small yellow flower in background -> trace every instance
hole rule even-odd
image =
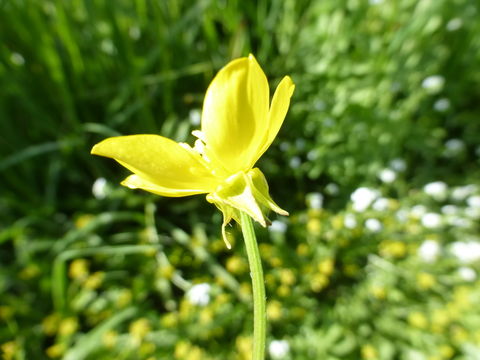
[[[378,353],[376,349],[373,345],[369,344],[365,344],[367,345],[362,346],[361,350],[362,358],[367,360],[371,360],[379,358],[378,357]]]
[[[321,222],[320,220],[315,218],[312,218],[308,220],[307,225],[307,229],[310,235],[319,235],[321,232]]]
[[[81,229],[84,228],[91,223],[91,221],[95,219],[95,216],[90,214],[85,214],[78,216],[75,220],[74,224],[77,229]]]
[[[150,342],[145,342],[140,345],[139,353],[143,356],[147,356],[150,355],[154,353],[156,349],[156,345],[154,343]]]
[[[428,324],[428,321],[424,314],[420,312],[416,311],[411,313],[410,313],[407,320],[410,325],[419,329],[423,329],[427,328]]]
[[[250,360],[251,358],[251,351],[253,340],[251,337],[247,336],[239,336],[238,338],[237,336],[235,343],[236,343],[237,355],[235,358],[237,360]]]
[[[102,343],[105,347],[109,348],[113,348],[116,344],[118,339],[118,334],[116,331],[112,330],[107,330],[102,336]]]
[[[405,243],[401,241],[389,240],[385,240],[387,241],[383,241],[380,245],[380,252],[383,256],[387,257],[400,258],[404,257],[407,253],[407,247]]]
[[[72,261],[69,267],[69,274],[70,278],[75,279],[83,279],[87,277],[89,273],[89,264],[87,260],[79,258]]]
[[[102,284],[105,276],[104,272],[103,272],[97,271],[99,272],[95,272],[88,277],[85,281],[84,284],[85,288],[93,290],[99,288]]]
[[[8,306],[0,306],[0,319],[2,320],[6,320],[10,318],[14,315],[14,310],[12,307]]]
[[[464,344],[469,338],[469,332],[465,329],[459,325],[453,325],[450,330],[450,334],[452,341],[455,345],[464,345]]]
[[[57,331],[61,320],[59,314],[54,313],[49,315],[42,320],[42,328],[46,335],[53,336]]]
[[[10,341],[5,343],[3,343],[0,347],[1,352],[2,350],[2,359],[7,360],[15,359],[14,358],[16,352],[17,354],[18,347],[17,343],[14,341]]]
[[[129,331],[130,335],[134,338],[135,342],[140,343],[143,339],[150,331],[151,329],[150,324],[148,320],[144,318],[141,318],[131,323],[129,327]]]
[[[115,305],[121,308],[125,307],[131,304],[133,296],[131,290],[127,289],[123,289],[119,291],[118,295],[115,299]]]
[[[205,355],[201,348],[184,341],[181,341],[176,344],[174,354],[175,359],[182,360],[200,360],[205,359]]]
[[[62,319],[59,325],[58,330],[59,335],[63,336],[67,336],[71,335],[77,331],[78,327],[78,323],[77,319],[73,317],[69,317],[69,318]]]
[[[159,267],[156,272],[156,274],[159,278],[166,279],[171,279],[174,274],[175,270],[175,268],[170,264],[166,264],[159,266]]]
[[[38,276],[41,272],[39,267],[35,264],[31,264],[26,267],[22,269],[23,270],[19,273],[19,277],[24,280],[29,280],[34,278]]]
[[[294,284],[296,281],[296,277],[294,273],[291,269],[285,268],[280,271],[280,280],[282,284],[290,286]]]
[[[179,197],[200,194],[207,194],[207,201],[214,204],[223,214],[222,236],[226,244],[230,247],[224,227],[233,219],[240,224],[240,211],[244,212],[265,227],[268,222],[264,212],[268,208],[281,215],[289,214],[274,203],[269,194],[267,182],[262,172],[253,166],[274,140],[285,118],[295,86],[289,76],[285,76],[279,84],[270,104],[269,97],[269,85],[266,77],[253,55],[232,61],[219,71],[206,92],[202,114],[201,129],[192,133],[198,138],[193,148],[184,143],[179,143],[158,135],[134,135],[109,138],[92,147],[92,154],[113,158],[132,172],[121,184],[133,189],[142,189],[162,196]]]
[[[182,359],[186,357],[190,350],[190,344],[184,341],[181,341],[176,344],[174,353],[175,359]]]
[[[296,251],[299,256],[307,256],[309,254],[310,250],[309,246],[307,244],[303,243],[302,243],[297,246]]]
[[[247,271],[248,271],[248,265],[243,258],[242,258],[238,256],[233,256],[229,258],[228,258],[226,262],[226,267],[229,272],[236,275],[241,274]]]
[[[267,308],[266,310],[268,319],[272,321],[277,321],[281,319],[283,314],[282,311],[282,306],[280,302],[275,300],[274,300],[267,302]]]
[[[370,287],[369,291],[375,298],[379,300],[383,300],[385,299],[387,294],[385,288],[382,286],[378,285],[374,285]]]
[[[422,272],[418,274],[417,273],[416,280],[418,285],[421,289],[428,290],[435,286],[436,284],[436,280],[434,276],[428,273]]]
[[[334,268],[334,260],[331,258],[327,258],[323,260],[318,264],[318,271],[322,274],[326,276],[330,276],[333,272]]]
[[[47,348],[46,351],[47,356],[51,358],[58,358],[60,357],[65,353],[66,349],[66,345],[62,343],[57,343]]]
[[[277,294],[281,297],[287,297],[291,295],[291,291],[290,287],[289,287],[285,285],[280,285],[277,290]]]
[[[432,326],[435,326],[436,329],[440,329],[442,330],[446,327],[451,323],[452,319],[450,312],[446,309],[435,309],[432,313]]]
[[[161,318],[160,323],[163,327],[169,328],[173,328],[177,326],[179,321],[179,318],[178,313],[174,312],[169,312],[171,313],[167,313]]]
[[[440,345],[439,351],[443,359],[450,359],[455,354],[455,350],[449,345],[442,345],[441,347]]]
[[[328,277],[322,274],[321,274],[316,273],[312,278],[310,282],[310,286],[313,292],[319,292],[325,288],[329,283],[330,282]]]

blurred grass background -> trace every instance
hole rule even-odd
[[[292,106],[277,140],[258,164],[269,181],[272,197],[292,215],[288,218],[276,219],[269,230],[258,229],[266,276],[269,326],[269,359],[358,359],[405,360],[480,359],[479,248],[480,189],[478,185],[480,148],[480,3],[472,0],[284,0],[112,1],[102,0],[40,1],[0,0],[0,347],[3,359],[248,359],[251,341],[251,290],[245,254],[239,235],[232,251],[227,251],[220,237],[221,215],[200,196],[172,200],[122,188],[119,183],[127,173],[111,161],[90,156],[90,147],[105,137],[123,134],[156,133],[182,141],[192,141],[191,131],[198,127],[204,92],[217,70],[234,58],[254,53],[274,87],[288,73],[297,85]]]

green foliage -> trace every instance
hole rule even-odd
[[[266,72],[273,88],[284,74],[290,74],[297,85],[292,107],[278,138],[259,163],[269,182],[273,199],[292,216],[278,220],[267,230],[257,229],[265,270],[270,340],[287,340],[290,352],[270,359],[477,360],[480,349],[479,229],[480,79],[479,3],[470,0],[374,1],[353,0],[169,1],[109,1],[105,0],[45,1],[0,0],[0,311],[0,351],[5,359],[247,359],[251,343],[251,288],[245,252],[239,236],[229,252],[220,237],[221,215],[200,196],[172,200],[126,189],[117,184],[127,173],[109,160],[89,156],[91,146],[105,137],[121,134],[157,133],[182,141],[192,141],[191,131],[196,128],[205,90],[217,70],[233,58],[253,52]],[[193,293],[192,285],[208,283],[208,297]]]

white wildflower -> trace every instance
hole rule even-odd
[[[459,216],[451,216],[447,218],[447,220],[448,224],[456,227],[463,228],[467,228],[471,226],[471,223],[467,218]]]
[[[458,207],[454,205],[449,204],[447,205],[442,206],[441,211],[444,215],[454,215],[458,213],[459,212],[459,208]]]
[[[285,222],[277,220],[273,220],[275,221],[272,221],[271,225],[268,229],[272,232],[281,233],[285,233],[287,229],[287,225]]]
[[[452,198],[457,201],[462,201],[468,197],[469,196],[476,192],[477,188],[475,184],[470,184],[468,185],[459,187],[455,187],[452,192]]]
[[[477,277],[475,270],[469,267],[460,267],[458,270],[458,274],[462,279],[466,281],[471,282],[475,281]]]
[[[437,93],[443,89],[445,82],[445,80],[443,76],[439,75],[433,75],[424,79],[422,83],[422,87],[430,93]]]
[[[95,198],[100,199],[100,200],[105,198],[107,194],[106,190],[107,188],[107,182],[105,178],[102,177],[95,180],[92,186],[92,194],[93,194]]]
[[[440,215],[436,213],[425,213],[421,218],[421,222],[424,227],[429,228],[435,228],[440,226],[442,222],[442,219]]]
[[[199,109],[191,109],[189,112],[189,118],[191,125],[195,127],[201,124],[201,110]]]
[[[187,291],[186,296],[186,297],[190,303],[194,305],[203,306],[207,305],[210,301],[210,294],[211,286],[207,283],[200,283],[202,284],[197,284],[193,286]]]
[[[461,28],[463,26],[463,22],[462,19],[458,18],[453,18],[448,22],[446,26],[447,30],[452,32],[457,30]]]
[[[131,39],[136,40],[138,40],[141,36],[141,31],[139,27],[137,26],[131,26],[129,29],[128,33]]]
[[[434,104],[434,109],[439,112],[443,112],[447,111],[450,107],[450,103],[449,99],[445,98],[440,98],[442,99],[438,99]]]
[[[300,167],[301,163],[301,159],[297,156],[295,156],[291,158],[289,163],[291,168],[295,168],[293,169]]]
[[[100,44],[100,47],[103,52],[109,55],[114,55],[116,52],[116,48],[112,40],[110,39],[103,39]]]
[[[395,216],[397,220],[403,223],[404,223],[408,220],[409,212],[407,209],[400,209],[396,212]]]
[[[301,151],[305,149],[306,145],[306,143],[305,139],[301,138],[297,138],[295,142],[295,147],[299,150]]]
[[[13,64],[17,66],[21,66],[25,64],[25,60],[23,56],[23,55],[19,54],[21,53],[14,52],[10,55],[10,60]]]
[[[467,199],[467,203],[469,207],[476,208],[480,208],[480,196],[476,195],[475,196],[471,196]]]
[[[427,208],[423,205],[419,204],[412,207],[410,212],[412,216],[416,218],[420,218],[427,212]]]
[[[465,147],[465,145],[463,141],[459,139],[448,139],[450,140],[446,141],[445,146],[444,155],[451,157],[459,155],[460,153],[464,151]]]
[[[480,207],[467,207],[464,211],[464,215],[469,218],[472,219],[476,219],[480,218]]]
[[[429,195],[433,198],[438,201],[443,201],[446,199],[447,193],[447,186],[444,182],[440,181],[435,181],[437,182],[432,182],[425,185],[423,189],[425,193]]]
[[[338,194],[340,190],[338,185],[334,183],[328,183],[325,188],[325,192],[330,195],[338,195]]]
[[[306,198],[307,200],[307,204],[310,208],[315,209],[321,209],[323,204],[323,200],[324,198],[322,194],[317,192],[315,193],[311,193],[307,194]]]
[[[376,190],[364,187],[360,187],[354,191],[351,195],[351,199],[353,203],[353,209],[356,211],[361,212],[367,209],[375,199],[379,197],[380,193]]]
[[[346,214],[344,218],[344,226],[349,229],[352,229],[356,227],[357,225],[357,221],[354,215],[352,214]]]
[[[462,263],[471,263],[480,260],[480,242],[471,241],[465,242],[457,241],[452,244],[450,248],[451,253]]]
[[[382,212],[388,210],[390,201],[386,198],[382,197],[380,198],[379,198],[373,203],[372,208],[377,211]]]
[[[313,150],[308,151],[306,156],[308,161],[314,161],[318,159],[319,157],[319,153],[317,149],[313,149]]]
[[[394,159],[390,162],[390,164],[391,168],[395,170],[395,171],[402,172],[406,170],[406,164],[405,160],[398,158]]]
[[[289,150],[291,146],[288,142],[285,141],[279,144],[281,145],[279,146],[281,151],[285,152]]]
[[[269,347],[269,353],[271,358],[275,360],[280,360],[286,358],[290,350],[290,348],[289,343],[285,340],[274,340],[270,342]]]
[[[439,243],[433,240],[425,240],[421,245],[418,250],[418,255],[424,262],[431,263],[435,261],[438,257],[441,249]]]
[[[380,221],[379,220],[374,218],[371,218],[366,220],[365,225],[368,230],[375,233],[380,231],[383,227]]]
[[[397,176],[395,171],[389,168],[384,168],[386,169],[381,170],[378,176],[382,182],[387,183],[391,183],[395,181]]]

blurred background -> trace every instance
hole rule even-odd
[[[272,215],[273,225],[267,229],[256,227],[266,276],[268,322],[268,357],[274,360],[407,360],[480,359],[480,239],[479,235],[480,201],[479,171],[480,149],[480,3],[475,0],[263,0],[256,1],[224,0],[117,1],[100,0],[42,1],[0,0],[0,352],[4,359],[117,359],[248,360],[250,354],[252,325],[251,285],[242,238],[236,226],[233,250],[227,251],[220,234],[221,214],[201,196],[172,199],[126,189],[118,184],[128,172],[113,161],[89,155],[92,145],[111,135],[153,133],[192,143],[191,131],[199,127],[204,92],[217,71],[231,59],[254,53],[274,88],[283,76],[289,74],[297,85],[292,105],[277,139],[258,164],[269,181],[272,197],[291,214],[288,218]]]

